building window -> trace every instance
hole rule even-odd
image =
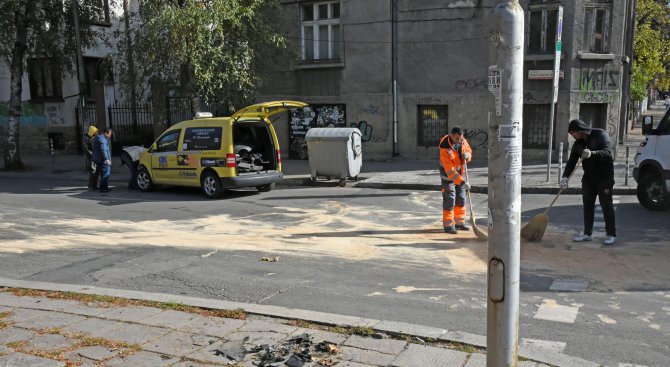
[[[48,58],[42,58],[38,59],[30,59],[28,62],[28,71],[30,91],[32,100],[62,100],[62,82],[59,64]]]
[[[608,51],[609,10],[605,7],[588,7],[585,9],[584,34],[584,40],[583,47],[590,52],[604,53]]]
[[[529,21],[528,54],[549,54],[554,53],[555,49],[558,9],[538,9],[529,11]]]
[[[448,105],[418,105],[418,145],[425,147],[437,147],[442,137],[448,133]]]
[[[303,62],[340,62],[341,44],[340,7],[339,1],[332,2],[320,2],[305,4],[301,6],[301,15],[302,19],[301,24],[302,56]]]
[[[550,110],[550,104],[525,104],[523,111],[524,124],[523,129],[523,147],[530,149],[547,149],[548,143],[549,116]],[[556,143],[555,137],[552,145],[555,147]],[[554,128],[554,137],[556,133]]]
[[[111,60],[106,58],[99,58],[85,57],[84,60],[86,87],[86,98],[94,98],[95,85],[102,82],[107,83],[113,83],[113,74],[111,66]]]
[[[110,25],[110,19],[109,0],[86,0],[90,13],[90,19],[93,24],[102,25]]]

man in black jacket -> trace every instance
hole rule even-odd
[[[613,203],[612,192],[614,184],[613,152],[608,133],[601,129],[592,128],[581,120],[577,119],[570,122],[568,130],[570,134],[575,140],[560,183],[562,188],[568,188],[568,178],[574,170],[581,157],[584,172],[582,183],[583,211],[584,215],[584,232],[574,238],[575,242],[591,241],[594,218],[595,199],[597,195],[603,211],[606,227],[607,238],[604,242],[605,245],[613,245],[616,241],[615,214]]]

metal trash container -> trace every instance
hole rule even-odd
[[[312,185],[316,184],[317,177],[339,178],[339,186],[345,186],[347,178],[352,178],[357,181],[362,165],[362,135],[359,129],[355,128],[312,128],[306,133],[305,140],[307,143]]]

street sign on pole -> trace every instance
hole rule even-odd
[[[494,97],[495,105],[489,113],[489,144],[490,149],[488,171],[489,203],[489,239],[487,260],[488,270],[487,305],[487,367],[517,367],[518,361],[520,257],[520,233],[523,108],[524,57],[524,11],[517,0],[501,0],[493,9],[491,21],[489,88]]]
[[[548,131],[547,166],[547,172],[546,181],[550,182],[551,167],[553,151],[553,137],[555,108],[558,98],[558,85],[560,73],[560,62],[562,47],[562,36],[563,14],[563,6],[558,7],[556,36],[555,53],[552,89],[552,103],[550,104],[549,127]]]

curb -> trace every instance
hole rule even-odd
[[[440,341],[461,343],[486,348],[486,336],[419,325],[393,321],[372,319],[276,306],[245,303],[148,292],[103,288],[92,286],[53,283],[0,278],[0,287],[9,287],[100,295],[139,300],[163,302],[173,302],[191,306],[213,309],[236,309],[241,308],[250,314],[287,319],[295,319],[332,326],[356,326],[371,327],[376,331],[386,333],[399,333],[422,338],[432,338]],[[520,347],[519,356],[559,367],[597,367],[601,365],[592,362],[539,348],[525,347]]]
[[[440,191],[442,187],[438,184],[404,183],[372,182],[365,182],[364,180],[359,182],[347,182],[353,187],[357,188],[380,189],[406,190],[419,191]],[[67,177],[52,177],[59,174],[50,173],[43,175],[29,176],[9,175],[0,173],[0,179],[26,179],[44,181],[49,181],[55,179],[62,181],[73,182],[81,182],[83,186],[87,181],[86,177],[79,178]],[[310,176],[303,177],[293,177],[285,178],[276,185],[287,187],[329,187],[336,186],[337,181],[333,181],[328,184],[322,185],[318,184],[314,186],[305,182]],[[557,187],[527,187],[521,189],[521,194],[546,194],[557,195],[560,189]],[[615,187],[613,190],[613,195],[637,195],[636,188]],[[471,189],[471,193],[484,194],[488,194],[488,187],[480,185],[473,185]],[[570,195],[581,195],[581,188],[571,187],[563,191],[563,194]],[[123,184],[127,184],[127,178],[122,180],[118,179],[110,178],[110,183]]]
[[[441,191],[441,185],[435,184],[416,184],[412,183],[408,184],[400,183],[383,183],[361,182],[354,185],[354,187],[359,188],[384,189],[410,190],[419,191]],[[521,187],[521,194],[558,194],[560,188],[554,187]],[[636,195],[636,188],[618,188],[616,187],[612,190],[614,195]],[[488,194],[488,186],[472,185],[471,190],[472,193],[484,194]],[[562,194],[573,195],[581,195],[581,189],[573,187],[563,190]]]

